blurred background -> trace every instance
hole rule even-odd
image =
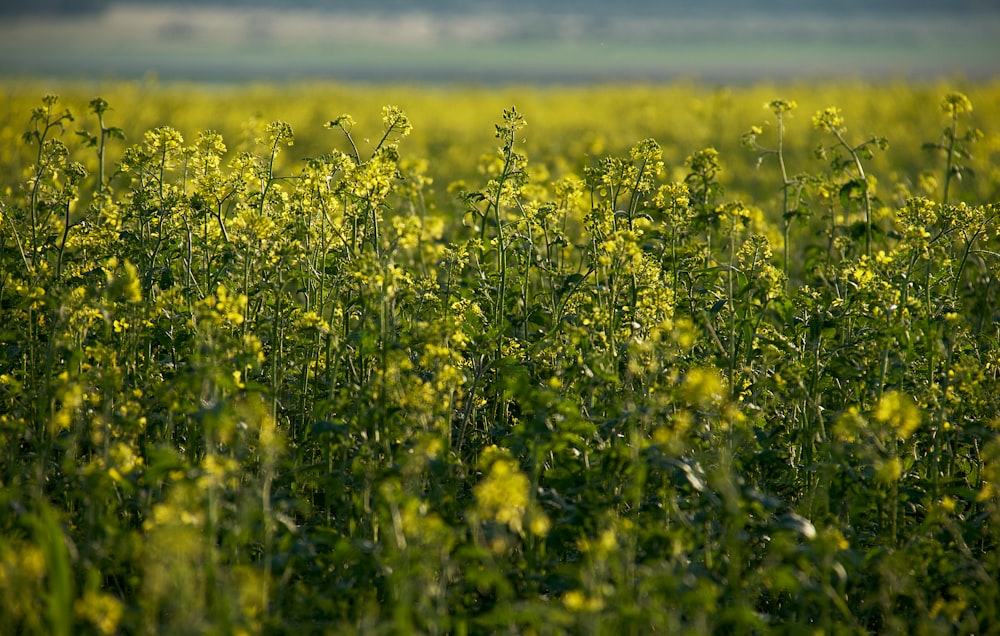
[[[981,80],[995,77],[1000,66],[1000,3],[995,0],[660,0],[438,1],[357,0],[0,0],[0,77],[13,78],[109,79],[151,77],[163,80],[230,82],[318,79],[379,82],[560,83],[691,80],[725,83],[794,79],[861,78],[909,79],[942,77]]]

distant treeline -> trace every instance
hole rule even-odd
[[[956,14],[1000,11],[1000,2],[993,0],[769,0],[749,3],[745,0],[620,0],[614,3],[603,0],[424,0],[420,2],[403,0],[0,0],[0,15],[55,14],[78,14],[101,12],[113,4],[170,4],[177,5],[290,8],[338,11],[368,11],[372,12],[419,11],[457,13],[490,13],[507,14],[519,12],[570,13],[586,13],[600,16],[639,15],[661,16],[680,13],[693,14],[772,12],[822,13],[826,14],[915,12]]]

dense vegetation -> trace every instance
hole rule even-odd
[[[370,106],[390,90],[281,88],[207,92],[113,86],[90,101],[70,86],[63,98],[8,87],[0,127],[0,633],[339,633],[993,633],[1000,629],[1000,321],[1000,144],[987,123],[997,121],[1000,87],[841,86],[713,91],[690,86],[497,92],[393,92],[394,106]],[[309,121],[249,116],[245,104]]]

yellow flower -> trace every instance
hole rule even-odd
[[[828,132],[843,132],[845,121],[839,109],[835,107],[829,107],[816,113],[813,117],[812,121],[814,128]]]
[[[527,476],[519,470],[514,460],[504,457],[504,452],[492,446],[493,452],[484,452],[484,460],[499,455],[493,462],[488,475],[473,489],[478,506],[478,510],[483,518],[508,525],[511,530],[520,533],[523,528],[523,519],[529,503],[529,493],[530,483]]]
[[[410,134],[412,130],[412,125],[402,110],[396,106],[388,105],[383,107],[382,112],[382,121],[387,131],[394,130],[404,137]]]
[[[921,421],[921,414],[919,408],[910,397],[897,391],[889,391],[881,397],[872,415],[876,421],[888,424],[899,438],[904,440],[909,438],[919,425]]]
[[[98,632],[102,634],[111,634],[116,633],[124,612],[123,603],[117,598],[109,594],[88,590],[74,603],[74,612],[81,618],[89,622],[96,627]]]
[[[602,599],[594,597],[590,597],[582,591],[578,590],[570,590],[563,595],[563,603],[567,609],[577,612],[590,612],[599,611],[604,608],[604,603]]]
[[[850,548],[850,544],[839,529],[831,528],[823,532],[822,538],[827,541],[829,545],[840,551],[846,550]]]
[[[722,402],[725,390],[724,382],[716,370],[707,368],[693,368],[687,372],[681,384],[680,391],[683,398],[690,404],[706,407],[718,404]]]
[[[142,457],[135,454],[131,445],[120,442],[117,442],[110,452],[113,467],[109,469],[109,475],[116,481],[120,481],[127,475],[144,465]]]
[[[899,458],[894,457],[877,466],[877,471],[876,476],[878,480],[887,483],[898,481],[902,475],[902,464]]]
[[[857,283],[859,288],[868,288],[875,279],[876,275],[871,266],[871,261],[866,255],[862,255],[857,263],[850,271],[851,278]]]
[[[772,111],[776,115],[780,115],[781,113],[788,112],[797,108],[797,103],[793,100],[776,99],[764,105],[764,108]]]
[[[542,537],[546,536],[551,528],[551,522],[548,516],[541,512],[535,512],[532,517],[530,524],[530,530],[532,534]]]
[[[851,406],[848,410],[841,414],[836,420],[833,427],[833,434],[836,439],[843,442],[853,442],[857,440],[858,434],[867,424],[856,406]]]
[[[941,108],[943,113],[951,117],[970,112],[973,110],[971,102],[967,96],[959,92],[949,92],[944,98],[941,103]]]
[[[956,505],[956,500],[950,496],[946,496],[941,499],[940,504],[943,510],[949,513],[954,512]]]

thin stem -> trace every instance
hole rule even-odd
[[[953,161],[955,154],[958,115],[957,112],[952,114],[952,119],[950,131],[948,137],[948,146],[946,150],[946,167],[942,198],[942,204],[947,204],[949,197],[949,193],[950,185],[953,174]]]
[[[789,207],[789,193],[792,182],[788,179],[783,150],[784,129],[782,111],[778,110],[776,114],[777,126],[777,139],[775,153],[779,166],[782,182],[782,208],[783,230],[783,263],[786,282],[790,280],[789,271],[789,265],[790,259],[789,250],[791,219]]]
[[[865,216],[866,242],[866,255],[871,257],[872,235],[872,222],[871,199],[869,188],[869,183],[856,148],[849,145],[839,130],[834,129],[833,133],[836,137],[841,145],[847,150],[852,160],[857,171],[859,180],[864,190],[862,202]]]

